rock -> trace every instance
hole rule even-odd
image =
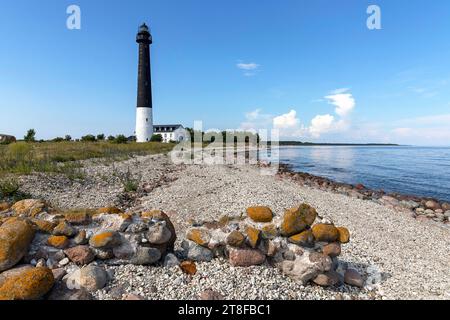
[[[226,241],[227,244],[233,247],[242,247],[245,241],[245,236],[240,232],[236,230],[234,231],[233,231],[227,236]]]
[[[123,300],[130,301],[141,301],[146,300],[145,298],[139,295],[131,294],[127,294],[123,299]]]
[[[420,204],[414,201],[410,200],[403,200],[401,201],[400,202],[400,206],[401,206],[407,209],[413,210],[419,207],[420,205]]]
[[[39,268],[23,269],[22,271],[7,278],[0,287],[0,300],[35,300],[44,296],[52,287],[54,283],[54,279],[52,271],[44,266]]]
[[[152,210],[154,211],[144,212],[140,215],[144,219],[154,221],[164,221],[166,222],[166,226],[169,230],[171,233],[171,237],[167,243],[165,245],[165,249],[171,251],[173,251],[175,242],[176,240],[176,233],[175,228],[170,219],[165,213],[159,210]]]
[[[9,269],[15,265],[27,254],[30,244],[34,237],[34,229],[25,221],[14,218],[4,223],[0,226],[0,272]]]
[[[55,229],[56,224],[53,222],[48,221],[44,220],[37,219],[33,219],[31,220],[36,231],[39,232],[50,234],[52,234],[54,227]]]
[[[148,227],[148,231],[146,233],[146,237],[149,242],[149,243],[158,245],[168,243],[172,237],[172,234],[170,230],[166,226],[166,222],[164,221],[160,221],[153,224],[154,225]]]
[[[158,249],[150,247],[138,247],[135,254],[130,260],[131,263],[137,265],[147,265],[155,263],[161,258],[161,253]]]
[[[100,229],[105,230],[119,232],[123,232],[129,227],[132,222],[132,218],[131,215],[125,214],[108,214],[104,213],[99,215],[94,216],[94,221],[99,222],[100,224]]]
[[[450,211],[450,203],[445,202],[441,204],[441,207],[444,212],[449,211]]]
[[[63,268],[56,268],[51,270],[53,274],[55,281],[56,282],[60,281],[67,273],[65,269]]]
[[[170,253],[168,254],[167,254],[164,260],[164,267],[169,268],[174,267],[179,265],[180,263],[178,259],[174,254]]]
[[[93,296],[85,289],[75,289],[71,290],[67,288],[66,284],[62,282],[57,282],[53,288],[48,296],[48,300],[58,301],[71,300],[78,300],[83,301],[94,300]]]
[[[27,265],[20,265],[8,270],[1,273],[0,274],[0,287],[9,279],[16,276],[21,274],[25,271],[27,270],[34,269],[33,265],[29,264],[25,264]]]
[[[113,250],[111,249],[98,249],[94,248],[93,250],[97,259],[104,260],[108,260],[114,258]]]
[[[182,263],[181,261],[180,267],[183,272],[189,275],[195,275],[197,271],[196,265],[195,262],[191,261],[183,261]]]
[[[87,235],[85,230],[80,230],[73,240],[76,245],[84,245],[88,243]]]
[[[246,211],[249,218],[256,222],[260,222],[264,223],[271,222],[273,218],[273,214],[271,209],[269,207],[263,206],[256,206],[254,207],[248,207]]]
[[[123,213],[123,211],[116,207],[105,207],[97,209],[96,213],[99,214],[119,214]]]
[[[188,240],[184,240],[181,245],[183,249],[183,254],[187,259],[195,261],[204,261],[208,262],[212,260],[213,258],[213,254],[211,250],[201,246],[192,241]]]
[[[92,292],[103,288],[106,284],[108,280],[108,275],[106,271],[102,268],[97,266],[89,265],[75,271],[69,275],[66,281],[66,285],[70,290],[83,288],[90,292]]]
[[[340,277],[338,273],[334,271],[327,271],[327,272],[317,275],[313,280],[314,283],[320,286],[328,287],[329,286],[333,286],[339,283],[340,281]]]
[[[60,268],[61,267],[66,266],[68,263],[69,265],[70,260],[66,257],[67,258],[62,258],[64,259],[60,260],[58,264]]]
[[[450,210],[449,210],[445,212],[444,215],[448,220],[450,217]]]
[[[71,237],[75,235],[76,235],[77,232],[75,228],[71,226],[68,222],[65,221],[61,221],[53,230],[53,235],[60,236],[64,236]]]
[[[258,250],[243,248],[245,249],[233,248],[229,248],[229,261],[232,266],[248,267],[251,266],[263,264],[265,260],[265,255]]]
[[[126,230],[127,233],[141,233],[148,230],[148,226],[146,223],[142,222],[136,222],[138,223],[133,223],[128,226]]]
[[[360,274],[359,272],[354,269],[347,269],[344,275],[344,282],[347,284],[358,287],[363,287],[364,285],[364,280]]]
[[[429,209],[433,210],[440,209],[440,207],[439,203],[433,200],[429,200],[425,202],[425,206],[428,210]]]
[[[338,239],[340,243],[344,244],[349,242],[350,240],[350,233],[348,229],[344,227],[337,227],[338,232],[339,234]]]
[[[90,238],[89,242],[90,246],[94,247],[95,248],[104,250],[105,249],[111,249],[119,245],[120,245],[121,241],[120,236],[117,232],[113,231],[104,231],[106,232],[101,232],[96,234]]]
[[[309,281],[315,278],[320,274],[331,270],[332,262],[331,258],[322,254],[316,253],[309,253],[305,252],[305,254],[296,257],[294,261],[283,261],[280,265],[282,272],[304,285]]]
[[[45,202],[41,200],[31,199],[25,199],[27,200],[22,200],[15,203],[11,208],[17,215],[24,215],[33,217],[42,212],[46,206]]]
[[[317,213],[315,209],[307,204],[303,204],[298,207],[287,210],[284,215],[280,230],[282,235],[288,237],[299,233],[306,229],[307,227],[312,225],[317,217]]]
[[[261,235],[263,239],[272,239],[276,238],[279,234],[279,232],[275,224],[269,223],[271,224],[266,224],[262,227],[261,231]]]
[[[66,249],[69,244],[69,239],[65,236],[50,236],[47,240],[47,244],[53,247],[60,249]]]
[[[219,300],[225,300],[223,295],[222,295],[218,292],[211,289],[207,289],[207,290],[202,291],[199,296],[198,300],[204,300],[208,301]]]
[[[247,237],[247,241],[250,247],[252,248],[256,248],[259,243],[260,239],[261,232],[257,229],[249,226],[247,226],[246,231]]]
[[[72,210],[74,211],[63,212],[62,214],[67,222],[73,225],[86,225],[90,223],[91,221],[91,216],[93,213],[86,210]]]
[[[322,249],[322,253],[332,258],[335,257],[339,256],[341,253],[341,247],[339,243],[335,242],[324,246]]]
[[[0,202],[0,213],[3,212],[4,212],[10,209],[11,207],[11,205],[7,202]]]
[[[288,238],[288,241],[295,244],[306,247],[313,247],[314,245],[314,238],[312,233],[311,230],[307,230],[292,236]]]
[[[73,262],[79,265],[86,265],[93,261],[95,258],[95,254],[92,249],[88,246],[82,245],[80,245],[69,249],[66,249],[64,252],[69,259]]]
[[[187,231],[186,238],[192,241],[201,246],[207,247],[211,237],[208,229],[204,228],[192,228]]]
[[[339,239],[339,232],[337,228],[333,225],[329,224],[317,224],[312,227],[312,232],[314,237],[316,241],[329,242],[333,242]]]

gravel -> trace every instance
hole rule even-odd
[[[106,288],[94,294],[100,299],[121,298],[109,292],[122,292],[136,294],[152,299],[195,299],[203,290],[212,289],[217,291],[227,299],[450,299],[450,276],[448,270],[450,263],[450,229],[438,223],[417,221],[408,214],[399,212],[377,203],[300,185],[292,181],[274,176],[262,176],[257,166],[208,166],[202,165],[174,166],[166,155],[140,157],[108,165],[93,161],[83,162],[87,178],[81,182],[72,182],[59,176],[43,179],[41,174],[24,178],[24,189],[34,196],[49,200],[62,207],[77,207],[94,208],[119,203],[134,211],[161,209],[168,213],[176,228],[179,236],[175,251],[180,251],[180,238],[193,221],[203,221],[216,220],[225,215],[241,215],[248,206],[265,205],[271,207],[276,215],[282,215],[285,209],[306,202],[315,207],[321,216],[349,229],[351,234],[351,242],[343,247],[340,259],[367,278],[366,286],[362,289],[347,286],[325,289],[314,285],[302,286],[281,274],[277,269],[267,266],[236,268],[221,260],[198,264],[198,273],[192,278],[182,273],[178,267],[166,268],[159,266],[144,267],[131,265],[110,267],[115,273],[115,278]],[[123,173],[129,168],[145,187],[145,191],[139,190],[132,201],[123,204],[123,188],[119,180],[111,174],[113,168]]]

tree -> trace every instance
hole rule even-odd
[[[36,132],[34,129],[30,129],[26,132],[28,133],[24,136],[24,140],[27,142],[35,142],[35,138]]]
[[[60,142],[64,141],[64,138],[60,137],[57,137],[52,140],[54,142]]]
[[[97,140],[101,141],[105,140],[105,135],[103,134],[98,134],[97,136]]]
[[[127,137],[125,135],[119,134],[121,135],[117,135],[114,141],[115,143],[122,144],[127,143],[128,141]]]
[[[156,134],[152,135],[152,136],[150,141],[153,142],[162,142],[163,140],[163,138],[161,134]]]
[[[109,135],[107,139],[107,140],[112,142],[113,141],[115,140],[115,137],[111,135]]]
[[[81,137],[81,141],[86,142],[94,142],[96,141],[96,137],[93,135],[89,134]]]
[[[69,135],[66,135],[64,139],[66,141],[71,141],[72,139],[73,138]]]

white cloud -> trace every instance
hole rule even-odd
[[[335,119],[332,115],[327,114],[325,115],[318,115],[311,120],[311,125],[308,129],[312,137],[317,138],[321,136],[321,134],[326,133],[332,130],[335,125],[334,123]]]
[[[256,109],[254,110],[249,112],[245,114],[245,121],[240,124],[240,129],[245,130],[267,129],[267,128],[271,127],[272,123],[273,116],[269,114],[263,114],[260,109]]]
[[[348,89],[344,88],[345,89],[338,89],[333,91],[331,95],[325,96],[325,99],[327,99],[329,103],[335,106],[336,106],[335,113],[342,117],[345,117],[351,113],[356,105],[355,100],[351,93],[347,93]]]
[[[297,114],[295,110],[292,110],[286,114],[283,114],[274,118],[273,120],[274,128],[279,129],[283,129],[294,128],[298,126],[300,121],[299,120],[296,116]]]
[[[237,66],[240,69],[249,71],[250,70],[257,70],[260,66],[259,64],[253,63],[238,63]]]

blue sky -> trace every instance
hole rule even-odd
[[[139,24],[145,20],[151,26],[154,42],[152,49],[152,68],[155,123],[179,123],[191,127],[195,120],[203,120],[204,129],[278,128],[283,139],[309,141],[344,142],[391,142],[424,145],[450,145],[450,1],[398,0],[393,1],[337,0],[230,0],[224,1],[196,0],[133,0],[127,1],[86,0],[2,1],[0,8],[0,132],[22,137],[27,129],[36,128],[38,138],[51,138],[68,134],[77,137],[88,133],[133,134],[135,118],[137,65],[137,46],[135,36]],[[67,30],[66,25],[66,9],[71,3],[81,7],[81,30]],[[381,8],[381,30],[368,30],[366,8],[373,3]]]

